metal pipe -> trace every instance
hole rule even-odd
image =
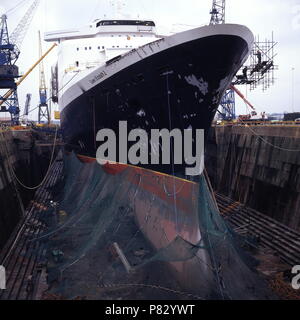
[[[116,253],[117,253],[125,268],[128,274],[129,273],[132,271],[132,268],[129,263],[123,252],[120,248],[118,244],[117,243],[113,243],[114,249],[115,247]]]
[[[230,88],[231,89],[235,91],[247,105],[249,105],[255,112],[255,108],[245,97],[234,85],[231,85]]]

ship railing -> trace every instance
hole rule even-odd
[[[213,123],[213,126],[270,126],[274,127],[275,126],[285,126],[300,127],[300,121],[283,121],[266,120],[262,121],[223,121],[219,123]]]

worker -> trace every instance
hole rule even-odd
[[[255,54],[257,57],[258,61],[258,65],[260,65],[262,61],[262,55],[260,51],[258,50],[256,54]]]
[[[247,80],[248,80],[247,71],[248,71],[248,67],[246,66],[244,67],[242,72],[243,72],[244,79]]]

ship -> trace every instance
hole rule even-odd
[[[254,40],[253,34],[246,26],[234,24],[207,25],[167,36],[157,35],[155,21],[147,20],[103,20],[99,19],[85,27],[45,33],[45,41],[58,42],[58,62],[52,69],[52,99],[59,104],[62,128],[66,152],[75,154],[81,162],[95,162],[98,146],[97,135],[99,131],[106,128],[118,133],[120,122],[126,121],[128,130],[141,129],[148,133],[153,129],[203,130],[205,140],[224,92],[231,84],[233,78],[249,56]],[[102,165],[108,175],[118,175],[127,172],[124,176],[137,190],[128,196],[133,204],[137,224],[145,236],[157,250],[167,247],[179,238],[195,246],[201,241],[204,231],[199,213],[200,207],[197,202],[199,195],[199,183],[185,174],[186,163],[179,164],[171,159],[171,163],[142,163],[134,165],[120,161],[109,161]],[[197,292],[205,280],[212,278],[211,269],[212,260],[209,251],[198,249],[195,255],[186,261],[173,261],[169,263],[176,277],[189,292]],[[199,268],[199,260],[206,263]],[[118,147],[122,144],[117,140]],[[151,209],[151,215],[146,213]]]
[[[247,58],[253,43],[253,35],[247,27],[233,24],[209,25],[164,37],[157,35],[154,21],[128,20],[96,20],[87,27],[46,33],[45,40],[59,42],[58,64],[54,69],[52,82],[55,86],[52,90],[54,101],[58,101],[61,115],[61,125],[67,149],[83,156],[95,158],[98,146],[96,139],[98,131],[105,127],[119,133],[119,121],[126,121],[128,131],[139,128],[149,133],[152,128],[160,130],[166,128],[170,131],[176,128],[182,131],[188,129],[203,129],[207,134],[223,94],[231,83],[232,79]],[[154,171],[184,176],[184,165],[174,163],[164,164],[139,164],[137,165]]]

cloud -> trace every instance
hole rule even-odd
[[[257,107],[259,111],[278,112],[286,110],[292,111],[292,98],[296,109],[300,110],[300,96],[296,94],[293,99],[291,89],[292,83],[291,68],[295,67],[294,78],[294,93],[300,92],[300,45],[299,41],[300,35],[300,25],[298,26],[300,15],[300,0],[253,0],[249,1],[229,0],[226,3],[226,22],[243,24],[249,27],[255,35],[260,35],[261,39],[269,38],[274,30],[274,39],[279,43],[277,49],[278,55],[274,64],[279,64],[279,69],[275,75],[275,84],[265,93],[259,88],[252,92],[243,87],[239,87]],[[109,0],[42,0],[38,10],[25,39],[19,63],[20,70],[26,71],[38,58],[37,32],[39,28],[42,32],[84,26],[97,18],[111,17],[114,13]],[[152,19],[156,22],[158,32],[163,34],[180,31],[209,23],[210,17],[209,13],[212,6],[212,0],[152,0],[124,0],[125,5],[124,14],[129,15],[133,18]],[[19,90],[21,105],[23,107],[27,92],[33,93],[32,104],[34,108],[38,103],[38,90],[39,78],[37,69],[29,77]],[[15,10],[8,17],[8,28],[12,31],[25,13],[31,1],[26,1],[24,6]],[[17,5],[21,0],[1,0],[0,13]],[[45,61],[45,69],[49,78],[51,66],[56,58],[54,52]],[[237,97],[237,113],[245,113],[245,107],[243,102]],[[49,43],[43,43],[44,51],[49,47]]]
[[[0,16],[4,14],[5,12],[5,8],[4,7],[0,5]]]

